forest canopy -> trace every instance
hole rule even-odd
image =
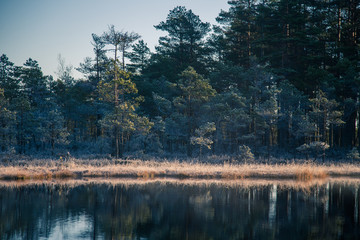
[[[298,0],[294,1],[282,0],[230,0],[228,11],[221,10],[216,20],[218,24],[213,26],[203,21],[191,10],[180,5],[169,11],[167,18],[154,26],[154,31],[162,31],[165,35],[160,38],[153,53],[138,33],[117,30],[112,24],[101,33],[93,33],[89,38],[93,47],[93,55],[85,58],[76,69],[85,76],[81,79],[74,79],[71,74],[72,69],[59,57],[58,77],[45,76],[36,60],[30,58],[21,66],[15,66],[3,52],[0,58],[0,151],[6,153],[31,154],[45,152],[52,155],[65,150],[72,153],[111,154],[115,157],[152,155],[159,156],[181,155],[193,157],[209,154],[221,155],[226,154],[268,156],[281,153],[302,154],[348,151],[359,146],[360,123],[359,104],[360,81],[359,72],[360,0]]]

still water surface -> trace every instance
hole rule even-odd
[[[298,187],[294,184],[285,184],[273,181],[259,184],[228,183],[191,183],[150,181],[138,183],[111,183],[97,182],[76,184],[72,183],[62,183],[0,184],[0,239],[198,239],[360,239],[359,218],[359,183],[327,182]]]

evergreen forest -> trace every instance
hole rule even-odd
[[[30,58],[21,66],[17,66],[2,52],[0,58],[0,152],[8,154],[46,154],[54,156],[67,151],[72,154],[110,155],[117,158],[151,156],[168,157],[172,156],[195,157],[229,155],[237,156],[276,157],[287,155],[304,158],[311,154],[340,158],[351,152],[353,157],[360,158],[357,151],[360,141],[360,63],[360,0],[229,0],[227,10],[219,10],[216,26],[203,21],[190,9],[180,6],[170,10],[166,18],[154,26],[154,31],[164,32],[153,52],[141,38],[140,33],[118,30],[112,24],[102,32],[94,33],[89,37],[93,47],[93,56],[85,56],[83,62],[73,70],[60,56],[57,77],[44,75],[37,61]],[[80,79],[72,78],[72,71],[80,71],[84,77]]]

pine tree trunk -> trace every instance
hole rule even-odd
[[[96,70],[97,82],[95,83],[99,83],[100,79],[100,75],[99,62],[99,58],[100,57],[96,56]]]
[[[115,144],[116,150],[115,155],[117,160],[119,157],[119,142],[118,129],[116,125],[115,130]]]
[[[114,103],[115,107],[118,106],[118,81],[117,83],[118,77],[118,73],[116,69],[117,52],[117,46],[115,46],[115,52],[114,67],[113,65],[114,71]]]
[[[122,50],[122,70],[125,71],[125,47],[123,47]]]
[[[121,143],[119,149],[119,157],[122,158],[123,158],[124,148],[125,139],[124,138],[124,134],[122,131],[121,136]]]
[[[327,130],[326,126],[327,124],[327,112],[326,108],[324,112],[323,123],[323,141],[324,143],[328,143]]]
[[[338,19],[337,38],[337,48],[340,49],[341,43],[341,35],[342,21],[341,12],[342,10],[340,6],[338,6],[338,14],[337,12],[338,16],[337,15]],[[339,61],[341,55],[340,54],[340,50],[337,55]],[[340,3],[341,2],[337,3],[340,4]]]

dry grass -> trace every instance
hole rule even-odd
[[[297,180],[304,181],[311,181],[315,179],[323,179],[328,177],[329,176],[325,169],[312,166],[307,167],[303,166],[296,172],[296,176]]]
[[[95,178],[89,179],[85,178],[81,179],[73,179],[69,178],[67,179],[47,179],[43,180],[35,179],[31,179],[24,181],[8,181],[0,180],[0,187],[14,188],[30,186],[42,186],[46,185],[59,186],[66,188],[71,188],[84,185],[93,186],[91,185],[121,186],[128,188],[134,187],[139,188],[145,187],[153,185],[160,186],[177,186],[184,187],[188,186],[193,187],[193,186],[200,187],[221,187],[241,189],[245,190],[253,188],[265,188],[271,186],[276,185],[278,190],[288,190],[290,189],[306,193],[310,193],[311,191],[320,187],[326,187],[330,185],[338,184],[346,186],[350,186],[360,188],[360,179],[349,178],[323,179],[315,179],[312,181],[299,181],[295,179],[238,179],[234,180],[224,179],[178,179],[172,178],[150,179],[145,179],[141,178],[137,179],[131,178]]]
[[[68,162],[63,162],[52,160],[15,161],[10,164],[0,164],[0,179],[5,180],[41,179],[85,178],[117,178],[148,179],[170,178],[179,179],[211,179],[215,180],[219,179],[232,180],[257,179],[290,179],[300,181],[310,181],[318,179],[324,179],[328,177],[343,177],[360,178],[360,165],[354,164],[321,165],[312,163],[296,164],[213,164],[171,161],[151,161],[129,160],[124,161],[118,160],[87,160],[73,159]]]

